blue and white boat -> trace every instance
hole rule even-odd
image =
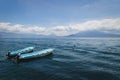
[[[26,48],[14,51],[8,52],[6,56],[8,57],[8,58],[17,56],[19,53],[22,54],[26,53],[33,52],[34,48],[35,47],[28,47]]]
[[[54,52],[53,51],[54,49],[49,48],[51,49],[46,49],[39,51],[33,52],[26,54],[18,54],[17,57],[17,61],[24,60],[28,59],[41,57],[46,56]]]

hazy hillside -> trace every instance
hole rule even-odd
[[[76,34],[68,35],[71,37],[120,37],[120,35],[117,34],[107,33],[99,31],[84,31],[80,32]]]

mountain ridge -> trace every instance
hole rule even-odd
[[[70,35],[67,37],[120,37],[120,34],[107,33],[105,32],[94,30],[90,30],[92,31],[85,31],[79,32],[75,34]]]

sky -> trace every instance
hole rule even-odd
[[[0,0],[0,32],[5,32],[24,33],[42,35],[51,35],[64,36],[73,34],[77,33],[81,31],[94,30],[98,30],[107,32],[120,34],[120,0]]]

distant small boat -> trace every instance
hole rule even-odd
[[[22,54],[26,53],[33,52],[34,48],[35,47],[28,47],[26,48],[14,51],[9,52],[5,55],[9,58],[14,57],[18,55],[19,53]]]
[[[17,61],[29,59],[34,58],[46,56],[52,53],[54,49],[53,49],[49,48],[51,49],[46,49],[39,51],[34,52],[26,54],[18,54],[17,57]]]

